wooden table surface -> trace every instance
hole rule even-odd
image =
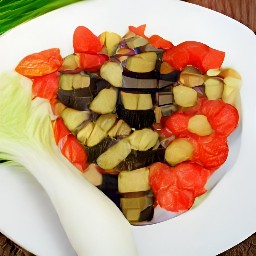
[[[255,32],[256,32],[256,0],[188,0],[188,2],[200,5],[219,12],[231,17],[239,21],[247,26]],[[256,256],[256,233],[244,240],[244,241],[223,253],[219,254],[219,256]],[[23,249],[2,234],[0,232],[0,256],[32,256],[32,254]]]

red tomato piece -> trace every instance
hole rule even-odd
[[[60,54],[60,50],[57,48],[52,48],[40,52],[31,54],[23,58],[16,67],[15,71],[25,76],[30,78],[49,74],[55,72],[61,67],[63,60]]]
[[[67,137],[67,135],[71,134],[71,133],[67,127],[66,127],[62,118],[57,118],[54,123],[53,127],[54,137],[57,145],[59,145],[62,139]]]
[[[203,60],[208,53],[210,47],[200,42],[192,41],[186,41],[181,43],[176,47],[178,47],[183,48],[187,50],[189,54],[189,63],[186,65],[194,65],[192,66],[199,68],[201,71],[202,69],[202,64]]]
[[[51,102],[55,99],[57,98],[57,94],[59,86],[59,77],[57,73],[55,72],[50,74],[38,77],[35,77],[33,80],[33,85],[32,89],[34,97],[39,97],[47,99]]]
[[[197,162],[202,165],[206,168],[214,171],[215,170],[219,168],[226,160],[227,159],[229,150],[226,137],[224,136],[217,135],[216,133],[210,134],[212,135],[202,137],[198,136],[193,138],[196,138],[197,147],[198,151],[194,151],[193,161]]]
[[[176,136],[177,136],[181,137],[186,135],[188,132],[188,130],[187,129],[190,116],[191,115],[187,115],[181,112],[176,112],[169,116],[165,123],[166,127]]]
[[[84,148],[74,135],[69,131],[67,127],[66,127],[62,118],[57,118],[54,123],[53,130],[56,143],[64,156],[75,166],[83,173],[86,169],[88,165],[87,161],[88,157],[87,153]]]
[[[94,72],[98,71],[103,64],[110,59],[109,58],[107,55],[101,54],[93,54],[85,53],[81,53],[79,54],[80,58],[80,68],[84,69],[85,71]]]
[[[195,200],[193,192],[189,190],[185,190],[177,188],[178,187],[168,186],[170,187],[165,187],[160,189],[157,194],[157,201],[160,206],[168,211],[181,213],[190,209],[192,206]]]
[[[166,50],[171,49],[174,45],[169,41],[165,39],[158,35],[152,35],[152,36],[148,38],[148,42],[155,47],[158,48]]]
[[[207,181],[210,174],[210,171],[197,164],[193,163],[181,163],[174,167],[174,168],[177,178],[177,188],[193,191],[195,197],[199,196],[205,193],[206,192],[205,185]]]
[[[235,129],[238,125],[239,119],[239,115],[238,111],[235,107],[220,100],[203,100],[201,105],[201,109],[200,110],[202,114],[206,115],[212,127],[215,131],[217,133],[224,136],[229,136]]]
[[[129,31],[133,32],[133,33],[142,37],[147,38],[145,35],[146,24],[143,24],[137,27],[131,26],[128,27]]]
[[[96,54],[100,52],[103,47],[103,45],[100,40],[96,35],[92,33],[92,31],[87,28],[83,26],[78,26],[75,30],[73,36],[73,44],[74,52],[79,53],[85,53]]]
[[[210,69],[217,69],[221,67],[225,57],[225,52],[221,51],[211,48],[209,48],[209,50],[207,54],[202,61],[202,71],[205,72]]]
[[[175,174],[172,170],[169,165],[159,162],[155,163],[150,166],[150,172],[149,179],[150,185],[154,194],[157,194],[159,189],[174,185],[176,184],[176,178]]]
[[[175,70],[178,70],[180,71],[185,68],[184,67],[188,65],[189,61],[189,54],[187,50],[183,48],[177,48],[177,46],[174,46],[174,47],[168,50],[164,51],[162,60],[165,62],[169,63]]]
[[[82,172],[84,172],[86,169],[88,165],[87,160],[88,157],[86,152],[82,145],[81,144],[73,134],[68,134],[70,135],[67,135],[65,143],[64,143],[62,148],[60,148],[61,151],[64,156],[75,166]]]
[[[224,60],[225,54],[224,52],[214,49],[203,43],[194,41],[185,41],[174,47],[169,50],[165,51],[163,55],[163,61],[167,62],[177,70],[183,70],[187,65],[191,65],[199,69],[204,73],[210,69],[216,68],[220,68]]]

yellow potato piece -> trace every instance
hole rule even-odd
[[[176,86],[173,88],[174,100],[177,105],[184,107],[190,107],[195,105],[197,101],[197,92],[193,89],[189,87],[181,85],[177,86]]]
[[[149,72],[155,69],[156,62],[157,58],[157,54],[154,52],[146,52],[144,53],[143,53],[128,57],[127,59],[126,66],[127,69],[133,72],[137,72],[142,73]]]
[[[196,134],[200,136],[205,136],[210,135],[213,131],[211,126],[206,116],[204,115],[195,115],[189,119],[188,126],[188,130],[191,132]]]
[[[122,72],[123,70],[120,64],[116,62],[108,62],[104,64],[103,64],[100,70],[100,75],[103,79],[107,80],[110,84],[116,87],[122,87]]]
[[[89,108],[93,111],[100,114],[104,114],[111,113],[115,108],[117,100],[117,92],[115,89],[111,88],[108,89],[106,88],[100,91],[90,104]]]
[[[118,189],[120,193],[126,193],[133,192],[146,191],[150,189],[149,180],[149,169],[144,167],[144,168],[137,169],[132,171],[123,171],[119,173],[118,178]]]
[[[188,141],[188,139],[182,138],[178,138],[176,139],[170,143],[166,149],[165,154],[165,160],[172,166],[174,166],[184,161],[191,159],[191,158],[193,154],[194,148],[191,142]]]
[[[148,128],[145,128],[141,130],[135,130],[128,138],[128,140],[130,144],[132,149],[142,151],[146,151],[155,146],[158,141],[158,133]]]
[[[211,100],[221,99],[223,91],[224,85],[223,81],[221,79],[215,78],[208,78],[205,82],[205,93],[208,99]]]
[[[240,91],[241,86],[242,82],[241,79],[236,78],[228,76],[224,78],[224,88],[222,96],[222,100],[226,103],[230,104],[238,108],[240,106],[238,106]]]
[[[66,108],[62,111],[61,116],[65,124],[67,127],[71,132],[75,132],[76,130],[82,123],[90,118],[90,112],[88,111],[81,111],[70,108]]]
[[[112,32],[105,31],[107,32],[103,32],[99,37],[101,42],[105,45],[107,52],[108,56],[112,56],[114,54],[117,47],[121,39],[121,36],[119,34]]]

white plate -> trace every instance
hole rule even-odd
[[[134,25],[147,24],[147,35],[157,33],[169,39],[175,44],[187,40],[196,40],[226,52],[224,66],[236,68],[243,76],[243,85],[241,93],[242,105],[241,127],[232,138],[230,142],[231,149],[229,161],[223,167],[225,175],[198,207],[176,218],[158,224],[133,228],[140,256],[194,255],[199,256],[215,255],[235,245],[256,231],[256,184],[255,151],[256,135],[255,131],[256,109],[255,99],[256,95],[256,78],[255,74],[256,60],[256,37],[250,30],[241,24],[221,14],[197,6],[174,0],[141,1],[133,0],[126,1],[112,0],[92,0],[78,3],[47,14],[20,26],[10,31],[0,38],[0,71],[13,69],[22,58],[30,53],[54,47],[59,47],[63,56],[72,53],[72,34],[76,26],[81,25],[89,27],[97,34],[107,30],[122,34],[126,32],[128,25]],[[43,190],[26,171],[13,168],[0,168],[0,231],[35,254],[42,256],[70,256],[75,255],[61,227],[56,214]]]

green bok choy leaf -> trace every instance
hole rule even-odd
[[[0,0],[0,35],[18,25],[37,17],[46,13],[65,6],[77,2],[82,0],[32,0],[34,1],[28,0]]]
[[[12,72],[0,74],[0,159],[6,159],[13,163],[23,166],[33,175],[46,191],[57,213],[71,243],[76,252],[79,256],[92,255],[131,256],[136,254],[136,249],[132,233],[131,226],[113,202],[109,199],[99,190],[88,182],[83,176],[61,153],[55,143],[52,129],[51,112],[50,105],[47,100],[39,98],[32,99],[31,80],[24,77],[16,73]]]

